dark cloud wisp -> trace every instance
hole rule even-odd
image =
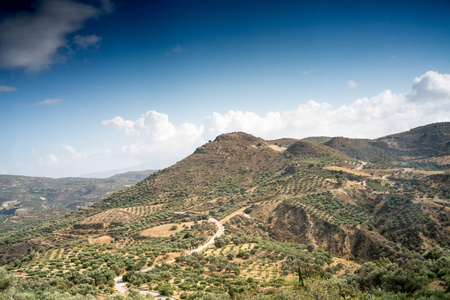
[[[43,0],[34,12],[27,11],[18,13],[3,20],[0,20],[0,68],[18,68],[33,72],[42,70],[61,60],[60,50],[68,47],[67,35],[75,32],[82,28],[84,22],[104,12],[93,6],[69,0]]]

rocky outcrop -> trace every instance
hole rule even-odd
[[[387,242],[386,239],[374,231],[370,231],[359,226],[341,225],[335,225],[326,220],[307,213],[302,207],[283,202],[276,206],[268,207],[263,204],[254,206],[254,210],[251,215],[259,221],[266,225],[266,230],[270,232],[271,236],[277,240],[294,243],[313,244],[320,248],[331,252],[337,255],[346,257],[352,255],[356,258],[362,260],[377,259],[382,251],[383,245]]]

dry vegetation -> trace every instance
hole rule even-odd
[[[374,141],[364,140],[317,138],[315,143],[290,141],[287,149],[243,133],[235,133],[221,136],[197,149],[195,153],[171,167],[153,175],[127,190],[113,195],[90,208],[40,226],[32,224],[2,240],[16,246],[18,238],[38,231],[31,246],[23,245],[17,262],[10,258],[17,248],[13,248],[1,258],[20,276],[61,280],[83,290],[86,295],[95,290],[100,296],[113,293],[111,279],[122,274],[130,286],[162,292],[185,298],[208,293],[236,295],[267,293],[276,289],[290,289],[298,280],[298,267],[304,274],[305,282],[328,282],[333,288],[340,287],[347,298],[355,295],[390,292],[412,295],[426,289],[428,285],[446,288],[448,261],[448,238],[450,234],[450,195],[448,169],[427,170],[407,165],[414,160],[369,162],[360,169],[361,162],[349,157],[354,150],[364,157],[379,158],[390,151],[404,154],[405,148],[389,150],[393,143],[374,146]],[[207,216],[213,216],[225,224],[226,233],[201,254],[186,255],[209,240],[216,230]],[[135,271],[176,258],[176,264],[159,266],[145,275]],[[369,282],[365,281],[382,273],[385,277]],[[338,153],[337,147],[347,149],[346,154]],[[394,287],[390,282],[401,282]]]
[[[195,223],[193,222],[187,222],[183,223],[170,223],[158,226],[144,230],[140,233],[140,236],[145,237],[166,237],[179,232],[185,229],[185,228],[189,228]]]

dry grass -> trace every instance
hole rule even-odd
[[[49,258],[49,260],[53,260],[55,258],[58,251],[55,249],[51,254]]]
[[[428,286],[429,289],[436,289],[440,291],[445,291],[445,282],[441,280],[437,279],[433,280]]]
[[[411,169],[411,172],[415,174],[419,174],[428,176],[431,175],[441,174],[445,174],[445,171],[429,171],[423,170]]]
[[[273,150],[279,152],[283,152],[288,148],[277,146],[279,145],[269,144],[268,147]]]
[[[140,236],[145,237],[166,237],[181,231],[187,227],[193,226],[194,222],[186,222],[181,224],[171,223],[162,225],[144,230],[140,233]],[[175,231],[171,229],[174,224],[178,227]]]
[[[111,244],[113,240],[113,238],[111,236],[107,235],[103,236],[102,236],[95,238],[89,238],[88,241],[91,244],[96,244],[96,243],[104,245],[105,244]]]
[[[222,219],[220,221],[221,224],[225,224],[227,222],[232,218],[237,215],[244,215],[244,210],[248,208],[249,207],[251,206],[245,206],[247,207],[242,207],[242,208],[234,212]]]

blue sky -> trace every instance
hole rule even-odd
[[[277,1],[99,1],[42,0],[38,2],[22,1],[0,5],[0,142],[0,173],[55,177],[74,176],[144,164],[150,168],[163,168],[192,153],[196,147],[222,133],[239,130],[269,139],[283,137],[299,138],[320,135],[374,138],[437,121],[450,121],[450,2],[443,1]]]

